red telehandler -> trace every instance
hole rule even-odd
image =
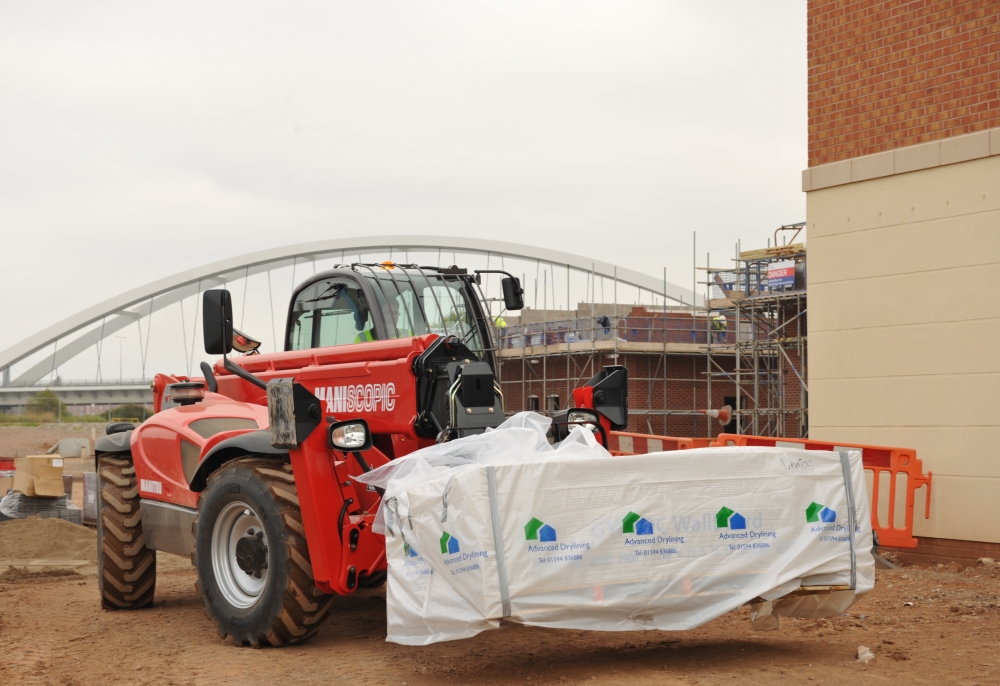
[[[503,271],[355,263],[318,274],[299,285],[291,297],[282,352],[256,355],[256,341],[234,329],[229,291],[212,289],[203,295],[205,350],[222,358],[213,367],[202,362],[203,378],[158,374],[154,382],[155,415],[139,426],[113,423],[94,447],[101,488],[98,528],[100,597],[105,610],[141,608],[153,602],[156,575],[155,550],[190,556],[198,574],[198,588],[221,635],[240,645],[283,645],[307,640],[324,620],[336,596],[385,582],[387,566],[384,537],[371,531],[382,493],[355,483],[354,477],[423,447],[497,427],[504,419],[503,397],[495,377],[497,339],[479,283],[482,273],[502,273],[504,304],[509,311],[523,308],[523,292],[517,279]],[[554,441],[564,437],[570,424],[585,424],[608,445],[609,432],[627,428],[627,372],[623,366],[605,369],[574,395],[583,407],[562,411],[553,423]],[[248,353],[235,360],[226,356],[234,349]]]

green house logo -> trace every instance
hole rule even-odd
[[[633,534],[638,536],[653,535],[653,526],[651,522],[645,518],[633,512],[629,512],[623,519],[622,526],[622,534]]]
[[[728,528],[732,530],[743,530],[747,529],[745,517],[729,508],[724,506],[719,511],[716,515],[717,528]]]
[[[455,554],[460,552],[459,540],[447,532],[443,532],[440,541],[440,545],[441,553],[445,555],[450,554]]]
[[[553,542],[557,540],[557,537],[555,529],[536,518],[532,518],[524,527],[526,540],[531,541],[536,540],[542,542]]]
[[[832,523],[836,521],[836,512],[833,510],[819,503],[813,502],[806,508],[806,520],[810,523],[822,522],[827,523]]]

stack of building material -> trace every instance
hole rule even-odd
[[[73,505],[67,493],[63,476],[64,458],[43,455],[18,458],[14,461],[15,470],[7,492],[0,501],[0,519],[17,519],[37,515],[44,518],[55,517],[78,524],[82,523],[82,512]]]
[[[875,584],[870,521],[861,454],[774,448],[715,448],[613,457],[580,427],[554,449],[545,439],[546,418],[523,412],[495,431],[425,448],[356,479],[386,491],[375,529],[386,534],[388,640],[405,644],[423,644],[466,637],[500,626],[500,620],[538,626],[599,630],[689,630],[749,602],[755,629],[777,628],[778,616],[838,617]]]

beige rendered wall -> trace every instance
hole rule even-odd
[[[922,502],[917,503],[916,535],[1000,543],[1000,518],[983,514],[1000,500],[1000,155],[996,156],[812,191],[807,194],[809,261],[810,435],[816,439],[913,447],[934,476],[930,520],[924,520]]]

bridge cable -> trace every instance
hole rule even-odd
[[[186,334],[186,324],[183,298],[179,301],[182,323],[182,346],[185,357],[185,371],[190,370],[191,364],[188,355],[188,350]]]
[[[197,328],[199,307],[200,305],[200,294],[201,280],[199,279],[195,298],[196,302],[196,309],[193,322],[192,331],[192,340],[190,350],[189,366],[186,372],[189,377],[191,373],[191,368],[193,365],[193,361]]]
[[[241,312],[240,329],[244,329],[245,311],[247,290],[248,286],[249,274],[249,266],[247,266],[245,275],[244,284],[244,291],[242,303]]]
[[[278,352],[278,347],[276,337],[275,320],[274,316],[273,297],[271,283],[271,278],[270,276],[271,270],[267,270],[267,274],[271,320],[272,336],[274,348],[274,352]]]
[[[101,372],[101,359],[103,346],[106,316],[102,317],[101,335],[96,345],[97,353],[97,365],[96,376],[99,383],[102,379]]]
[[[148,357],[148,347],[151,336],[151,318],[153,310],[154,297],[150,297],[150,310],[147,316],[147,329],[145,346],[143,346],[142,330],[141,325],[141,320],[137,319],[137,325],[139,329],[140,350],[142,369],[142,378],[145,379],[145,370]]]

